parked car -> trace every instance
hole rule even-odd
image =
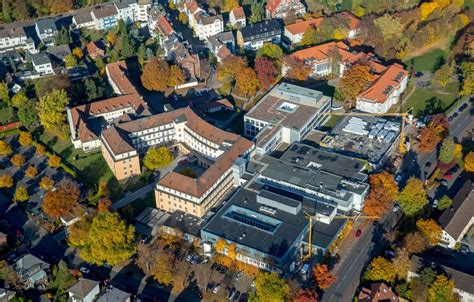
[[[448,121],[451,122],[453,121],[454,117],[453,116],[449,116]]]
[[[394,251],[390,250],[386,250],[388,251],[385,251],[385,256],[388,258],[394,258],[395,256],[395,255]]]
[[[200,256],[197,255],[193,256],[190,262],[192,262],[190,263],[194,265],[197,264],[199,261],[199,257]]]
[[[192,260],[193,256],[192,254],[188,254],[185,259],[186,262],[190,262]]]
[[[81,272],[84,274],[89,274],[90,272],[90,270],[89,269],[85,267],[81,267],[80,269],[80,273]]]
[[[241,271],[237,272],[234,278],[236,281],[240,280],[243,275],[243,273],[244,272]]]
[[[462,105],[461,106],[458,110],[460,112],[464,111],[468,106],[468,105],[469,104],[465,103]]]
[[[208,263],[209,259],[208,257],[204,257],[202,260],[203,265],[204,264]]]
[[[307,274],[307,273],[309,270],[309,264],[304,264],[301,270],[301,274],[303,275]]]
[[[454,119],[455,118],[459,115],[458,112],[454,112],[452,115]]]
[[[219,283],[217,284],[216,285],[213,289],[212,291],[215,295],[216,294],[219,292],[220,288],[220,284]]]
[[[235,296],[236,290],[235,288],[231,288],[229,291],[228,298],[228,300],[233,300],[234,296]]]
[[[395,180],[395,181],[397,184],[402,180],[402,176],[399,174],[400,175],[396,175]]]
[[[251,283],[251,287],[255,287],[256,285],[255,278]]]
[[[362,232],[361,229],[358,229],[355,234],[355,237],[358,238],[360,237]]]
[[[393,209],[392,208],[393,212],[397,212],[400,208],[400,205],[398,204],[394,204]]]

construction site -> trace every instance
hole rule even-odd
[[[397,149],[402,125],[401,117],[385,118],[374,116],[352,116],[348,115],[343,118],[331,131],[324,136],[320,142],[321,146],[329,148],[341,153],[365,159],[374,167],[380,166],[390,155],[393,151]]]

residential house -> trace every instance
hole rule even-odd
[[[95,28],[96,24],[95,25],[94,19],[91,12],[87,12],[83,13],[77,14],[73,16],[72,21],[75,27],[78,28]]]
[[[134,12],[134,16],[135,22],[141,22],[142,26],[146,24],[148,22],[149,16],[149,12],[152,6],[152,1],[150,0],[136,0],[138,1],[132,3],[131,5]]]
[[[5,66],[9,66],[13,68],[19,64],[24,63],[25,61],[23,57],[18,50],[12,50],[6,51],[2,53],[1,54],[1,60]]]
[[[92,14],[93,20],[94,18],[95,28],[99,30],[106,30],[112,28],[116,26],[119,18],[120,18],[117,8],[114,3],[108,3],[103,5],[97,6],[93,9]]]
[[[105,55],[105,51],[100,47],[99,47],[97,43],[93,41],[91,41],[86,45],[86,49],[89,56],[94,60],[95,60],[104,56]]]
[[[114,91],[118,95],[129,95],[133,94],[138,95],[138,93],[131,81],[130,81],[128,72],[128,68],[125,61],[118,61],[120,62],[110,63],[106,65],[106,72],[109,84],[111,85]]]
[[[48,279],[48,274],[50,266],[45,262],[31,254],[25,254],[15,261],[14,265],[14,269],[19,275],[22,281],[25,285],[26,289],[32,288],[38,286],[43,286],[47,283]]]
[[[47,53],[43,52],[39,52],[41,53],[33,54],[31,55],[31,59],[34,70],[41,76],[46,75],[54,74],[53,65],[52,67],[52,62]]]
[[[133,9],[131,4],[135,1],[132,0],[115,0],[114,2],[118,12],[119,18],[125,22],[127,24],[131,24],[135,22],[135,18]]]
[[[156,30],[159,34],[160,39],[160,44],[163,45],[169,39],[171,35],[175,35],[176,33],[175,31],[169,22],[164,15],[160,14],[159,14],[155,16],[154,28],[153,32]]]
[[[11,50],[22,49],[30,51],[32,53],[36,52],[34,41],[30,38],[28,38],[24,29],[24,28],[19,26],[19,27],[12,28],[0,30],[0,54]]]
[[[46,19],[38,20],[35,24],[35,30],[38,37],[47,47],[54,45],[54,39],[56,35],[58,32],[58,28],[57,28],[54,20],[50,18]]]
[[[398,103],[401,94],[405,91],[408,80],[408,72],[400,65],[395,63],[391,65],[387,66],[372,54],[356,51],[351,51],[350,47],[343,42],[330,42],[300,50],[290,54],[293,59],[301,61],[306,65],[311,67],[310,77],[324,77],[329,76],[342,77],[345,69],[359,62],[370,65],[372,76],[372,81],[369,86],[358,95],[356,99],[356,108],[359,110],[372,113],[386,113],[392,105]],[[285,63],[281,71],[285,76],[289,67]]]
[[[411,266],[408,273],[408,280],[418,277],[423,268],[429,267],[440,273],[444,274],[454,281],[454,291],[460,298],[460,302],[474,302],[474,276],[467,266],[461,262],[461,264],[455,267],[451,264],[445,264],[443,259],[438,258],[434,259],[424,256],[413,255],[411,258]],[[470,265],[471,269],[472,265]]]
[[[99,282],[84,278],[77,280],[79,281],[67,290],[69,296],[69,300],[73,302],[94,302],[96,297],[100,292]]]
[[[207,39],[208,37],[213,36],[224,31],[224,24],[222,15],[211,15],[207,13],[202,12],[194,15],[195,19],[194,27],[193,28],[196,35],[199,39],[203,41]]]
[[[201,74],[200,60],[198,54],[191,54],[188,50],[182,43],[179,42],[174,44],[174,46],[170,52],[171,57],[174,62],[179,65],[186,70],[187,76],[187,83],[195,83],[192,85],[197,85]]]
[[[46,51],[50,56],[54,63],[58,64],[58,65],[63,63],[66,57],[71,54],[71,50],[69,46],[70,45],[65,44],[65,45],[52,46],[47,49]]]
[[[256,153],[261,155],[270,153],[277,149],[281,144],[290,144],[294,142],[300,141],[311,131],[325,122],[328,118],[327,114],[330,110],[331,106],[331,98],[323,95],[322,92],[282,82],[269,91],[244,117],[244,132],[246,137],[255,138],[256,146]]]
[[[233,35],[231,31],[226,31],[210,37],[207,40],[207,47],[210,51],[212,53],[217,57],[218,62],[222,61],[225,58],[232,54],[231,53],[235,51],[235,40]]]
[[[371,283],[370,288],[364,287],[362,289],[358,296],[358,301],[363,302],[398,302],[399,298],[393,291],[393,290],[384,283],[380,282],[381,283]]]
[[[191,0],[187,2],[183,5],[184,11],[188,19],[188,24],[190,28],[194,28],[195,24],[195,16],[199,15],[201,12],[205,12],[198,4],[195,0]]]
[[[359,18],[358,18],[350,12],[348,11],[343,11],[335,14],[335,16],[338,16],[346,20],[347,20],[347,26],[349,31],[347,37],[348,39],[352,39],[356,37],[359,32],[360,28],[360,22]]]
[[[16,293],[17,292],[13,291],[4,288],[0,288],[0,301],[2,302],[6,302],[11,300],[15,297]]]
[[[97,302],[131,302],[131,294],[123,291],[117,288],[113,287],[112,289],[106,289],[104,293],[95,301]]]
[[[312,28],[317,28],[321,23],[324,19],[324,17],[319,17],[317,18],[311,18],[304,20],[298,20],[294,23],[285,25],[284,30],[284,36],[289,40],[291,45],[300,43],[303,37],[304,33],[308,30]]]
[[[246,25],[246,16],[243,7],[239,7],[232,9],[230,13],[229,14],[229,21],[232,26],[232,27],[237,28],[245,27]]]
[[[265,8],[266,16],[269,19],[279,18],[280,19],[284,19],[289,16],[294,16],[303,15],[306,13],[306,9],[303,3],[299,0],[269,0],[267,3]]]
[[[241,49],[250,50],[256,50],[262,47],[264,43],[271,43],[278,44],[281,42],[281,38],[283,30],[281,23],[277,20],[267,20],[262,22],[254,24],[248,25],[246,27],[240,28],[237,32],[237,44]]]
[[[474,223],[474,192],[472,180],[468,180],[464,184],[457,192],[453,199],[453,203],[450,208],[446,209],[438,220],[439,223],[443,230],[442,236],[439,245],[447,248],[454,249],[460,244]]]

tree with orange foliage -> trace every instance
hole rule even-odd
[[[410,254],[423,252],[428,246],[429,244],[428,240],[420,231],[416,231],[407,234],[404,239],[404,246],[408,252]]]
[[[379,217],[386,212],[390,207],[392,203],[395,199],[398,193],[398,188],[393,175],[386,171],[371,175],[370,178],[370,192],[365,202],[364,206],[364,210],[367,215],[372,216],[377,216]]]
[[[110,199],[108,198],[102,198],[98,203],[97,210],[100,212],[108,211],[110,209],[111,205],[112,204]]]
[[[418,148],[419,152],[424,153],[429,153],[433,152],[438,144],[441,140],[441,138],[433,127],[425,127],[420,131],[420,135]]]
[[[13,165],[17,167],[18,167],[22,166],[25,162],[26,161],[24,156],[20,154],[15,154],[10,160]]]
[[[370,66],[367,64],[358,63],[360,64],[356,64],[344,71],[344,73],[336,88],[340,96],[345,100],[350,100],[353,107],[355,107],[356,98],[368,85],[372,80],[372,75],[370,71]]]
[[[38,173],[38,171],[36,167],[32,165],[28,167],[25,171],[25,176],[31,178],[35,178]]]
[[[60,166],[61,162],[61,158],[59,156],[55,155],[51,155],[48,160],[48,163],[50,167],[54,168],[58,168]]]
[[[277,79],[279,72],[278,64],[275,60],[264,56],[255,59],[255,69],[257,73],[257,76],[261,84],[264,89],[268,89]]]
[[[170,88],[184,84],[186,80],[186,74],[184,70],[180,67],[177,65],[171,65],[170,68],[170,72],[167,84]]]
[[[236,243],[231,243],[228,247],[228,256],[233,260],[235,260],[237,256],[237,248],[235,244]]]
[[[74,208],[78,205],[80,194],[79,188],[77,186],[74,182],[69,181],[67,182],[63,182],[60,186],[56,191],[47,192],[44,197],[43,208],[44,212],[50,216],[56,218],[64,215],[70,212]]]
[[[300,288],[294,297],[293,300],[293,302],[318,302],[318,298],[317,293],[313,290],[309,288],[304,289]]]
[[[307,79],[309,76],[311,72],[311,66],[306,65],[303,60],[300,60],[295,57],[290,55],[284,58],[284,67],[286,70],[285,74],[285,78],[291,79],[299,81],[303,81]]]
[[[144,87],[149,90],[154,91],[159,91],[163,92],[168,90],[168,83],[170,76],[170,68],[169,64],[165,61],[156,57],[151,57],[145,65],[141,76],[141,80]]]
[[[12,177],[8,175],[2,175],[4,176],[0,176],[0,188],[9,188],[13,187],[14,184],[13,177]]]
[[[47,191],[47,190],[51,190],[54,186],[54,180],[46,176],[43,176],[40,181],[39,185],[41,189]]]
[[[313,276],[318,287],[323,290],[329,288],[336,281],[336,277],[329,272],[327,265],[323,264],[317,264],[313,269]]]
[[[227,244],[225,240],[221,238],[217,240],[214,246],[215,250],[219,253],[223,253],[224,250],[227,246]]]
[[[257,78],[257,76],[255,72],[252,68],[248,67],[241,69],[241,71],[237,74],[236,75],[236,88],[242,93],[244,93],[245,97],[250,96],[254,96],[256,93],[259,87],[259,82]]]
[[[59,1],[53,0],[47,0],[44,2],[45,8],[46,6],[50,14],[56,14],[69,11],[73,9],[73,0],[63,0]]]
[[[471,151],[465,156],[464,161],[464,169],[468,172],[474,172],[474,152]]]
[[[21,146],[27,146],[31,144],[32,142],[32,135],[30,132],[24,131],[20,131],[19,138],[18,137],[18,142],[19,142]]]
[[[217,69],[217,79],[223,84],[222,89],[225,91],[231,92],[234,85],[236,81],[237,74],[239,74],[242,70],[248,66],[247,62],[244,58],[235,56],[230,56],[221,61]]]
[[[42,156],[46,154],[46,147],[43,145],[38,143],[35,147],[35,152],[40,156]]]

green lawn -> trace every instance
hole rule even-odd
[[[70,140],[63,141],[51,133],[45,132],[39,136],[39,141],[46,145],[50,149],[59,155],[69,166],[73,167],[78,176],[79,180],[85,184],[90,189],[94,192],[97,190],[99,182],[104,181],[107,183],[112,201],[116,201],[122,197],[126,191],[134,191],[148,184],[151,176],[151,172],[145,172],[138,176],[121,183],[116,179],[99,151],[92,153],[85,153],[81,150],[75,149]]]
[[[458,97],[459,83],[453,81],[447,85],[447,86],[444,90],[445,93],[438,93],[435,89],[431,88],[423,88],[417,87],[415,91],[406,102],[404,105],[404,110],[409,108],[414,107],[414,111],[415,115],[420,115],[425,113],[430,114],[442,112],[452,104],[454,100]]]
[[[12,115],[11,109],[10,109],[7,107],[0,109],[0,125],[4,125],[9,123],[14,120],[14,117]]]
[[[428,71],[433,72],[443,63],[446,56],[446,52],[441,49],[434,49],[427,52],[421,56],[415,57],[404,62],[407,66],[408,70],[411,70],[411,66],[413,65],[413,72],[424,71]]]

